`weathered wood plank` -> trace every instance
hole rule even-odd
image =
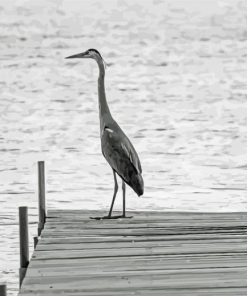
[[[36,250],[37,252],[41,251],[72,250],[95,249],[128,248],[141,248],[165,246],[174,246],[183,244],[186,248],[189,244],[198,245],[203,245],[210,244],[208,245],[217,244],[221,244],[236,245],[236,244],[243,245],[241,244],[247,245],[247,239],[240,238],[232,239],[234,238],[228,239],[209,239],[202,241],[201,239],[193,240],[194,239],[188,240],[170,240],[148,241],[121,241],[103,242],[99,241],[94,243],[93,242],[87,243],[88,242],[80,243],[69,243],[59,244],[55,243],[47,244],[39,244]]]
[[[76,222],[76,223],[70,222],[72,223],[54,223],[48,222],[46,225],[46,232],[59,231],[59,232],[66,231],[77,231],[81,228],[86,229],[98,230],[105,229],[137,229],[168,229],[176,227],[176,228],[191,229],[200,229],[204,228],[209,229],[218,229],[222,228],[235,229],[247,229],[246,221],[220,221],[202,222],[196,224],[194,220],[193,223],[183,222],[167,222],[145,223],[130,223],[126,224],[126,223],[122,224],[116,223],[118,224],[110,223],[112,224],[90,223],[91,222],[85,223],[80,223]]]
[[[137,236],[148,236],[153,237],[151,236],[168,235],[179,235],[180,232],[184,235],[197,234],[230,234],[234,235],[235,234],[242,234],[247,235],[247,230],[239,229],[236,230],[232,229],[223,228],[219,229],[189,229],[179,228],[181,229],[175,228],[177,229],[146,229],[148,230],[142,229],[135,229],[131,231],[127,229],[114,229],[111,231],[103,229],[101,230],[78,230],[78,232],[67,231],[63,232],[49,232],[43,231],[41,237],[42,237],[66,238],[64,237],[72,238],[80,236],[91,237],[107,237],[111,236],[114,237],[124,236],[128,236],[133,238]]]
[[[204,254],[184,254],[160,256],[156,255],[142,256],[137,256],[129,257],[127,261],[125,257],[118,257],[82,258],[67,258],[62,260],[60,259],[54,259],[32,260],[29,266],[33,268],[55,267],[68,266],[99,266],[105,266],[107,265],[112,266],[112,264],[120,265],[127,264],[129,267],[134,265],[146,263],[149,264],[153,264],[154,261],[159,261],[164,263],[164,269],[167,264],[180,264],[182,268],[186,262],[194,262],[196,259],[202,262],[213,262],[212,263],[219,261],[227,262],[231,260],[238,262],[241,261],[246,263],[246,253],[214,253],[212,254],[207,254],[207,256]]]
[[[243,239],[245,242],[247,238],[246,234],[230,233],[232,234],[224,233],[217,233],[209,234],[205,233],[199,234],[193,234],[188,235],[181,234],[173,235],[145,236],[125,237],[127,236],[121,237],[113,237],[109,236],[99,237],[95,236],[95,237],[78,236],[68,237],[42,237],[42,240],[39,241],[39,245],[54,244],[58,245],[61,244],[65,244],[70,243],[74,245],[76,244],[99,243],[122,243],[127,242],[131,243],[140,242],[158,242],[178,240],[188,241],[189,240],[200,240],[205,241],[212,239],[218,240],[225,239],[238,239],[236,238]]]
[[[218,216],[227,217],[235,217],[237,218],[243,216],[247,217],[247,212],[201,212],[195,211],[197,212],[187,211],[165,211],[167,212],[161,211],[128,211],[128,214],[131,215],[147,217],[150,216],[154,217],[161,216],[168,216],[191,217],[195,216],[196,217],[220,217]],[[103,210],[83,210],[67,209],[69,210],[63,209],[49,209],[47,215],[48,217],[57,216],[63,216],[67,215],[76,216],[84,216],[99,215],[105,214],[105,213],[109,209]],[[122,213],[121,211],[115,211],[114,214],[118,215]]]
[[[79,250],[66,250],[44,251],[40,252],[34,251],[32,258],[32,260],[53,259],[73,258],[108,257],[123,257],[155,255],[163,255],[163,256],[171,254],[173,255],[182,253],[185,254],[205,254],[205,256],[210,253],[246,253],[247,256],[247,244],[243,244],[227,245],[224,244],[220,245],[211,244],[199,245],[195,245],[187,244],[187,246],[156,247],[130,248],[115,248],[101,249]]]
[[[116,277],[133,276],[137,276],[141,277],[148,276],[156,276],[154,275],[160,276],[165,275],[163,276],[172,275],[180,275],[180,277],[197,274],[197,276],[202,275],[202,273],[204,277],[211,277],[213,274],[218,276],[218,273],[233,274],[240,273],[243,275],[247,274],[247,266],[241,267],[243,266],[237,267],[230,267],[226,268],[222,267],[212,268],[213,267],[205,268],[195,268],[197,267],[189,268],[183,268],[179,267],[170,269],[159,268],[153,269],[155,268],[149,268],[147,265],[145,269],[136,269],[133,265],[132,269],[120,270],[116,271],[115,269],[109,270],[107,272],[104,270],[93,270],[86,272],[83,270],[76,269],[74,274],[70,272],[65,274],[58,273],[54,268],[53,272],[48,274],[42,270],[39,275],[44,280],[48,280],[51,278],[59,277],[61,279],[73,278],[78,277],[82,279],[86,278],[87,279],[92,275],[97,278],[108,277],[112,278]],[[35,274],[30,274],[29,276],[30,282],[32,278],[35,283],[38,277],[33,275]]]
[[[198,289],[178,289],[174,290],[170,289],[146,289],[144,290],[136,289],[133,291],[119,291],[119,289],[114,291],[96,291],[92,292],[88,291],[72,291],[66,290],[66,296],[124,296],[128,295],[149,296],[190,296],[194,295],[199,296],[207,296],[211,295],[216,296],[246,296],[246,288],[241,288],[233,287],[235,288],[228,287],[230,288],[218,288],[202,289],[204,288]],[[40,292],[21,293],[20,296],[28,296],[32,295],[39,296],[52,296],[57,295],[57,291],[49,292],[44,293]]]
[[[130,275],[147,274],[166,274],[170,271],[177,273],[185,272],[190,274],[191,270],[206,273],[211,273],[212,271],[223,272],[247,272],[247,264],[242,262],[224,262],[220,261],[216,262],[198,262],[197,264],[185,263],[182,268],[182,260],[176,264],[170,264],[164,268],[164,262],[155,261],[149,262],[149,264],[141,262],[132,266],[130,264],[126,265],[123,260],[120,265],[113,264],[109,264],[105,266],[96,265],[92,266],[87,265],[85,266],[70,266],[69,271],[69,276],[78,276],[91,275],[97,277],[101,275],[113,276],[118,275],[126,276]],[[34,268],[26,275],[30,278],[37,277],[53,277],[55,276],[64,277],[68,276],[68,267],[61,267]],[[150,262],[152,264],[150,267]]]
[[[151,212],[145,211],[147,212],[142,212],[128,211],[128,216],[133,218],[122,218],[121,221],[127,221],[131,219],[160,219],[178,219],[182,220],[183,218],[186,222],[186,219],[200,219],[198,220],[207,219],[205,220],[214,219],[238,219],[242,219],[247,217],[247,212],[237,213],[211,213],[189,212]],[[107,211],[93,211],[87,210],[83,211],[77,210],[73,210],[70,212],[65,210],[57,211],[53,213],[49,210],[46,216],[50,219],[63,218],[70,217],[73,219],[88,219],[95,216],[100,217],[105,215]],[[120,215],[123,213],[119,211],[112,214],[114,215]]]
[[[233,272],[225,273],[218,273],[212,272],[208,274],[195,272],[196,273],[178,273],[163,275],[155,274],[155,275],[121,276],[111,276],[93,277],[90,275],[87,277],[76,276],[68,277],[45,277],[41,282],[40,278],[25,278],[22,291],[39,290],[45,290],[49,291],[53,289],[67,292],[66,289],[81,289],[84,291],[106,290],[128,288],[134,289],[135,288],[167,288],[186,288],[191,287],[198,288],[202,287],[207,288],[218,286],[219,287],[246,287],[247,283],[247,273],[237,273]]]

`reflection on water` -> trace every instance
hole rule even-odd
[[[17,290],[18,256],[18,234],[17,207],[23,205],[29,205],[31,235],[36,235],[37,192],[36,161],[46,160],[48,208],[107,209],[110,205],[113,183],[111,170],[101,155],[100,149],[97,95],[97,67],[93,61],[66,61],[64,57],[93,47],[99,49],[107,62],[106,82],[109,104],[113,115],[132,140],[140,156],[144,172],[145,196],[139,199],[132,191],[128,189],[127,209],[231,211],[243,211],[247,209],[246,196],[247,162],[247,102],[246,5],[244,1],[223,1],[215,5],[215,1],[156,1],[135,1],[130,4],[113,0],[104,3],[100,1],[67,1],[57,2],[28,1],[23,4],[4,1],[0,2],[0,57],[1,65],[0,78],[1,100],[0,150],[1,154],[0,173],[0,234],[1,238],[0,281],[6,280],[11,291],[8,295],[15,295]],[[121,209],[120,197],[115,207]]]

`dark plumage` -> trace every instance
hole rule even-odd
[[[101,57],[102,57],[98,50],[91,48],[92,49],[88,49],[88,52],[92,51],[96,53]]]
[[[142,195],[144,190],[144,186],[142,176],[141,177],[142,170],[139,158],[132,144],[128,138],[124,133],[116,122],[113,119],[112,122],[106,126],[104,128],[101,138],[101,142],[102,152],[104,156],[110,165],[119,176],[138,194],[138,196]]]

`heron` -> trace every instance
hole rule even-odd
[[[142,167],[137,152],[129,139],[112,116],[107,102],[105,90],[105,62],[98,50],[94,49],[89,49],[84,52],[66,57],[66,59],[85,58],[93,59],[97,62],[99,70],[98,83],[98,101],[99,107],[100,129],[101,149],[103,155],[111,167],[113,172],[114,184],[114,190],[111,204],[109,212],[107,216],[99,217],[92,217],[96,219],[107,219],[128,218],[126,215],[126,204],[125,200],[126,190],[126,183],[137,193],[138,197],[144,194],[144,184],[142,174]],[[118,190],[117,174],[122,180],[123,208],[122,215],[114,216],[112,214],[113,207]]]

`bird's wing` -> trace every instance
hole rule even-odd
[[[113,169],[121,176],[125,179],[125,175],[130,166],[138,173],[142,173],[141,165],[137,154],[133,146],[127,137],[122,131],[123,130],[118,130],[118,132],[114,129],[109,128],[105,127],[102,134],[101,138],[102,152],[104,156]]]
[[[134,166],[136,170],[138,173],[142,173],[142,169],[141,165],[137,152],[136,152],[134,147],[130,141],[127,137],[126,135],[125,138],[126,142],[123,145],[127,151],[127,152],[129,155],[130,160]]]

